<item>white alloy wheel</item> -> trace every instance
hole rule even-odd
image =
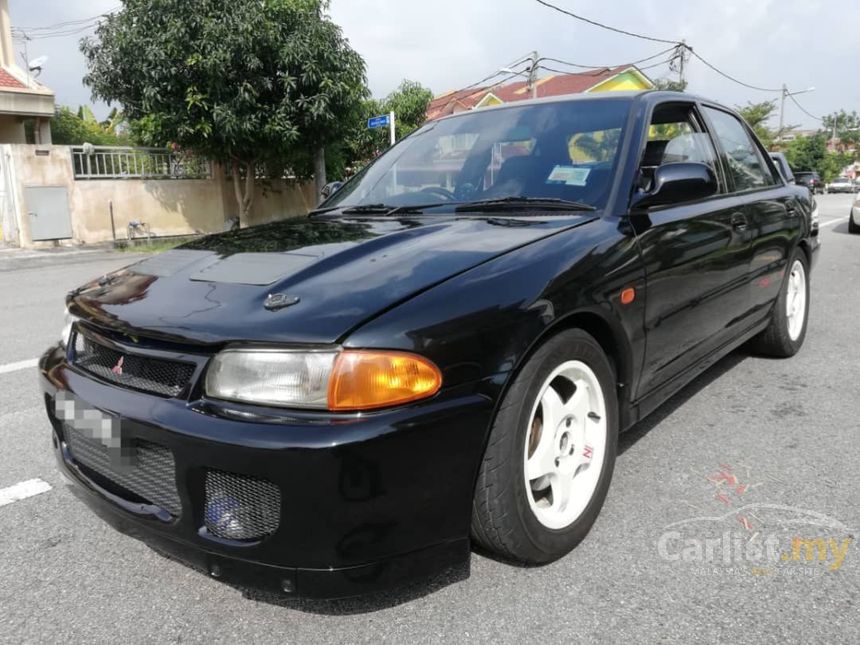
[[[607,443],[607,421],[605,397],[597,377],[590,367],[580,361],[572,360],[559,365],[544,382],[532,407],[523,453],[526,494],[532,511],[539,522],[547,528],[557,530],[566,528],[579,518],[593,497],[599,481]]]
[[[791,268],[787,285],[786,304],[787,330],[791,340],[796,341],[802,334],[805,322],[807,301],[806,276],[805,268],[802,262],[796,259]]]

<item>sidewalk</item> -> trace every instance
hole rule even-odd
[[[103,247],[82,248],[78,247],[61,247],[41,250],[25,249],[0,245],[0,272],[14,270],[67,263],[96,261],[112,257],[127,257],[129,265],[141,258],[145,254],[131,253],[122,253]]]

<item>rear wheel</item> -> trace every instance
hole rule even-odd
[[[588,533],[602,506],[608,490],[615,461],[618,426],[617,400],[612,366],[600,346],[591,336],[580,330],[569,330],[555,336],[539,349],[523,368],[505,397],[493,426],[474,494],[472,528],[473,539],[485,548],[505,558],[527,564],[546,563],[565,555]]]
[[[789,357],[795,355],[803,344],[806,335],[809,311],[810,294],[808,272],[808,263],[802,249],[796,249],[791,257],[781,290],[775,305],[770,323],[766,330],[753,340],[753,349],[764,354],[777,357]]]

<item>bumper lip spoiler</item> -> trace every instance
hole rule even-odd
[[[450,584],[468,578],[470,571],[471,546],[468,538],[449,541],[368,564],[344,568],[314,569],[275,566],[211,552],[156,531],[152,523],[162,521],[161,512],[171,516],[160,508],[141,504],[130,504],[98,486],[65,459],[67,452],[58,440],[55,452],[59,467],[72,493],[101,518],[122,534],[140,540],[159,554],[244,591],[251,589],[277,594],[283,597],[334,600],[390,591],[395,588],[418,581],[428,585],[440,585],[434,577],[450,569],[457,574],[445,577],[444,584]]]

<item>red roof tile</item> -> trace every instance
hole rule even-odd
[[[473,108],[490,93],[505,103],[530,99],[532,94],[527,90],[527,81],[517,81],[512,83],[449,93],[436,98],[428,106],[427,119],[432,120],[461,111]],[[580,93],[584,92],[632,67],[630,64],[613,68],[607,68],[581,73],[555,75],[540,79],[537,84],[537,97],[540,98]]]
[[[0,68],[0,87],[4,87],[25,88],[26,86],[16,78],[4,69]]]

